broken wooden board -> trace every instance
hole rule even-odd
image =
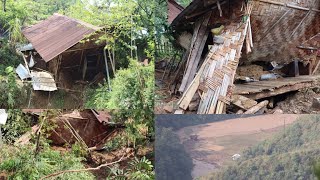
[[[257,105],[257,102],[251,99],[241,95],[232,95],[231,99],[231,103],[242,109],[247,110],[251,108],[256,105]]]
[[[237,84],[233,93],[233,94],[246,96],[247,98],[254,99],[260,99],[274,96],[301,89],[305,88],[310,87],[319,79],[320,79],[320,75],[315,76],[311,76],[307,75],[305,76],[282,78],[276,80],[268,81],[263,81],[253,82],[242,84]]]
[[[252,107],[250,109],[243,113],[244,114],[254,114],[263,108],[267,106],[269,102],[268,100],[265,100]]]
[[[211,16],[211,12],[207,14],[206,14],[201,20],[196,23],[196,26],[194,31],[190,49],[190,53],[187,62],[186,70],[179,89],[180,92],[184,92],[186,88],[187,87],[188,87],[194,77],[196,73],[196,69],[198,66],[205,43],[207,39],[208,35],[209,32],[207,27],[209,20]]]

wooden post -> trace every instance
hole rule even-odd
[[[108,65],[106,51],[104,48],[103,50],[105,63],[107,75],[107,79],[109,90],[110,91],[111,90],[110,79]]]

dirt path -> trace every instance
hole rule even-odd
[[[194,178],[205,175],[220,168],[228,163],[232,162],[231,156],[236,153],[241,153],[242,150],[268,138],[272,137],[275,133],[282,129],[284,124],[289,125],[295,121],[299,115],[286,115],[281,114],[277,115],[264,115],[245,118],[239,118],[216,122],[183,128],[177,132],[180,139],[188,152],[193,159],[194,167],[192,174]],[[191,136],[197,135],[197,139],[192,139]]]

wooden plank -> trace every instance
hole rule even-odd
[[[251,99],[241,95],[232,95],[231,98],[231,103],[245,110],[247,110],[256,105],[257,105],[257,102]]]
[[[246,114],[254,114],[260,110],[261,109],[267,106],[269,102],[268,100],[265,100],[252,107],[248,110],[245,112],[243,113]]]
[[[199,41],[201,42],[196,42],[195,49],[197,51],[196,54],[193,65],[192,65],[191,69],[187,82],[187,86],[189,85],[195,76],[195,75],[197,71],[198,67],[201,57],[202,53],[209,35],[208,24],[209,20],[211,16],[211,12],[207,15],[206,15],[207,17],[202,25],[198,35],[199,37]]]
[[[209,62],[210,58],[213,54],[213,52],[214,52],[218,49],[217,46],[215,46],[211,48],[206,59],[199,70],[198,73],[187,89],[183,94],[178,103],[180,108],[185,109],[189,106],[190,103],[192,98],[196,92],[198,87],[200,83],[200,79],[202,76],[202,74],[206,66]]]
[[[317,58],[316,61],[318,61],[313,71],[312,70],[312,75],[314,75],[318,69],[320,65],[320,59]]]
[[[274,91],[269,91],[256,93],[245,95],[243,95],[251,99],[256,99],[254,100],[265,98],[274,96],[286,93],[288,92],[297,91],[297,90],[309,87],[313,87],[312,86],[313,83],[309,82],[303,82],[305,83],[300,83],[292,85],[285,86],[280,88],[274,89]]]
[[[311,10],[316,12],[320,12],[320,10],[318,9],[312,8],[308,8],[299,6],[292,4],[279,2],[275,1],[265,0],[258,0],[256,1],[272,4],[282,6],[292,8],[294,9],[307,11]]]
[[[200,46],[203,39],[204,33],[199,33],[200,30],[202,32],[204,29],[204,25],[206,28],[210,17],[203,17],[202,19],[197,22],[196,23],[196,27],[194,32],[190,50],[189,57],[188,57],[186,69],[180,86],[179,89],[180,92],[184,92],[186,87],[188,87],[188,80],[193,67],[195,64],[196,58],[198,53],[200,53],[198,50]],[[198,26],[199,24],[199,28],[198,30]]]

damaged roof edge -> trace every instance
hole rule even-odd
[[[59,14],[56,13],[46,19],[30,27],[24,28],[22,32],[24,35],[33,46],[34,48],[47,63],[65,51],[69,49],[90,35],[97,31],[101,30],[102,28],[92,25],[88,23]]]
[[[179,23],[183,20],[185,20],[185,16],[186,14],[190,14],[192,12],[196,10],[201,6],[204,8],[209,8],[218,1],[221,1],[219,0],[213,0],[207,5],[205,5],[205,0],[193,0],[177,17],[172,21],[171,26],[173,27],[179,25]]]
[[[167,19],[169,24],[171,24],[174,19],[184,10],[184,7],[179,4],[174,0],[168,0],[167,2],[168,14]]]

